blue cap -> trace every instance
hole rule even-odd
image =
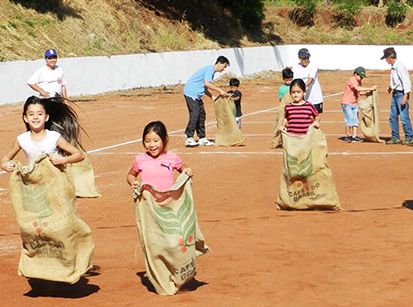
[[[45,58],[53,57],[57,57],[57,51],[54,49],[48,49],[47,51],[46,49],[44,56],[45,54]]]
[[[303,48],[299,50],[298,53],[298,57],[301,58],[309,58],[311,56],[307,48]]]

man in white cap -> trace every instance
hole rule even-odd
[[[298,51],[298,57],[300,62],[293,66],[292,68],[294,75],[294,79],[301,79],[305,82],[306,86],[305,100],[313,104],[319,114],[323,113],[323,97],[320,84],[318,78],[318,68],[315,64],[310,62],[310,54],[307,48],[303,48]]]
[[[63,70],[60,66],[56,65],[57,61],[57,53],[55,49],[47,49],[44,55],[45,57],[46,65],[38,69],[29,79],[27,83],[34,91],[38,92],[41,98],[46,98],[53,97],[57,95],[67,98],[66,82],[64,78],[64,74]]]

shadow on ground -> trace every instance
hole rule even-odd
[[[97,293],[100,289],[98,285],[89,284],[89,279],[82,277],[77,283],[73,284],[36,279],[30,278],[28,282],[32,289],[23,295],[30,297],[53,297],[70,298],[74,299],[79,298],[86,297],[94,293]]]

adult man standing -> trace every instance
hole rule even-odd
[[[38,92],[40,97],[43,98],[53,97],[57,95],[67,98],[66,82],[64,78],[64,74],[63,70],[60,66],[56,65],[57,61],[57,53],[55,49],[47,49],[44,55],[45,57],[46,65],[38,69],[29,79],[27,83],[34,91]]]
[[[392,47],[384,49],[381,59],[385,59],[387,63],[391,65],[391,70],[389,86],[386,93],[392,95],[391,101],[390,116],[391,139],[385,143],[388,144],[402,144],[399,133],[399,122],[398,117],[400,117],[405,135],[404,145],[413,146],[413,133],[409,115],[409,98],[411,91],[411,82],[408,70],[397,58],[396,50]]]
[[[321,87],[318,78],[318,67],[314,63],[310,62],[310,54],[307,48],[303,48],[298,51],[298,57],[300,62],[293,66],[292,68],[295,79],[302,79],[305,83],[306,87],[306,91],[304,99],[309,102],[313,104],[319,114],[323,113],[323,97]]]
[[[216,98],[211,94],[210,90],[217,91],[221,96],[225,96],[228,94],[224,90],[216,86],[211,83],[216,72],[223,72],[228,65],[229,67],[229,60],[223,56],[219,56],[214,65],[208,65],[195,72],[187,81],[184,88],[184,96],[189,113],[189,120],[185,132],[186,137],[185,146],[190,147],[194,147],[199,145],[204,146],[210,146],[214,144],[206,138],[205,126],[206,114],[202,97],[205,94],[214,100]],[[194,135],[196,131],[199,141],[194,140]]]

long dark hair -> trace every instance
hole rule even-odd
[[[26,101],[23,108],[22,118],[26,115],[29,105],[34,104],[38,104],[42,105],[49,116],[49,120],[45,123],[45,128],[49,130],[55,131],[61,134],[63,138],[73,145],[80,149],[84,150],[80,140],[80,131],[82,130],[86,133],[79,123],[79,119],[74,109],[69,105],[65,101],[62,97],[58,96],[51,98],[43,98],[41,99],[35,96],[31,96]],[[24,121],[27,131],[31,130],[30,129],[29,125]]]

